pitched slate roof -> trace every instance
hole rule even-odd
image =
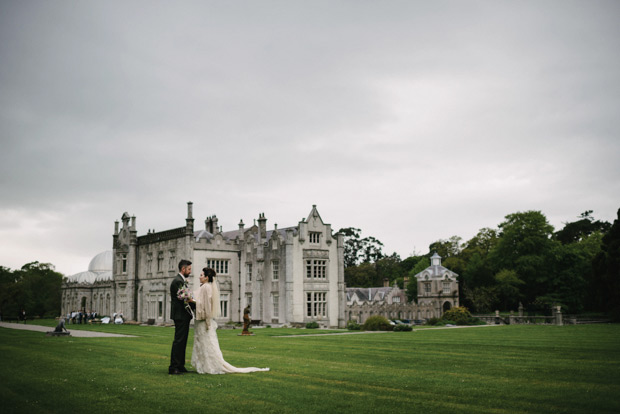
[[[370,302],[385,300],[385,298],[394,287],[375,287],[373,288],[346,288],[347,301],[351,300],[354,294],[355,294],[360,301],[372,301]]]

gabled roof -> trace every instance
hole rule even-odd
[[[372,302],[385,300],[386,297],[394,287],[375,287],[373,288],[346,288],[347,301],[350,301],[353,297],[355,294],[360,301],[370,301]]]
[[[428,273],[431,277],[443,277],[447,272],[450,276],[454,276],[455,277],[459,275],[441,265],[437,265],[435,266],[430,266],[415,275],[414,277],[418,278],[419,277],[424,273]]]

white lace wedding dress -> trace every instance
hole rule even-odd
[[[200,289],[197,295],[197,319],[194,326],[194,341],[191,362],[192,366],[201,374],[249,373],[259,371],[269,371],[269,368],[257,368],[253,367],[243,368],[238,368],[233,366],[225,361],[221,352],[217,335],[217,322],[208,316],[210,312],[212,301],[211,286],[205,283]],[[214,310],[219,308],[219,300],[215,299],[213,305]],[[207,319],[209,322],[209,329],[207,329]]]
[[[203,374],[249,373],[259,371],[269,371],[269,368],[257,368],[253,367],[243,368],[238,368],[233,366],[225,361],[220,349],[216,331],[217,327],[217,323],[213,320],[211,320],[209,329],[206,329],[206,322],[203,320],[196,320],[194,328],[194,342],[191,363],[198,373]]]

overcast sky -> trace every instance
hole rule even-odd
[[[236,229],[240,218],[248,225],[264,211],[269,228],[293,226],[316,205],[323,219],[335,229],[353,226],[385,243],[385,253],[426,253],[431,242],[457,235],[468,241],[481,227],[496,227],[508,213],[540,209],[557,229],[591,208],[596,218],[613,222],[620,204],[620,1],[194,1],[0,1],[0,265],[16,269],[31,261],[49,262],[66,275],[86,270],[93,255],[112,248],[113,223],[126,211],[137,218],[138,234],[184,226],[187,201],[194,201],[195,229],[203,229],[206,216],[216,214],[224,231]]]

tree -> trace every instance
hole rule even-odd
[[[348,287],[373,287],[382,286],[382,282],[377,272],[376,266],[371,263],[362,263],[362,264],[345,268],[345,282]]]
[[[431,253],[435,252],[444,259],[451,257],[456,257],[461,253],[462,249],[462,238],[455,235],[446,240],[441,239],[429,245],[429,252]]]
[[[472,304],[471,310],[483,313],[495,310],[499,304],[498,298],[497,287],[495,286],[480,286],[471,288],[463,287],[463,297],[467,302]]]
[[[527,211],[507,215],[504,222],[499,225],[501,232],[498,242],[489,254],[489,259],[497,273],[502,269],[514,270],[519,277],[524,282],[521,292],[526,303],[533,303],[537,296],[546,294],[549,290],[553,273],[553,247],[556,242],[551,239],[553,228],[547,221],[546,217],[539,211]]]
[[[0,266],[0,304],[3,317],[14,317],[23,308],[28,315],[35,315],[40,317],[49,316],[58,316],[61,308],[61,287],[63,275],[55,271],[53,265],[46,263],[33,262],[25,265],[19,270],[13,271]]]
[[[344,238],[344,264],[345,268],[357,265],[358,260],[358,256],[360,240],[360,234],[361,230],[353,227],[346,228],[342,228],[337,232],[343,234]]]
[[[406,293],[408,301],[417,303],[418,289],[418,281],[415,275],[421,272],[425,269],[430,266],[430,261],[427,257],[423,256],[419,258],[419,259],[416,265],[409,271],[408,276],[408,283],[406,287]]]
[[[20,310],[20,304],[18,303],[18,299],[23,296],[22,288],[23,286],[16,278],[12,271],[8,268],[0,266],[0,311],[4,319],[9,318],[14,318]]]
[[[503,305],[503,309],[516,308],[520,298],[520,289],[524,282],[518,277],[517,273],[513,270],[502,269],[495,276],[497,290],[496,291],[499,296],[499,299]]]
[[[388,279],[391,286],[394,281],[401,279],[401,283],[404,273],[400,265],[401,261],[400,256],[396,253],[391,254],[393,255],[383,257],[375,262],[376,267],[378,276],[381,280]]]
[[[563,244],[568,244],[578,242],[586,238],[593,233],[596,232],[606,233],[612,225],[608,222],[596,220],[595,222],[593,215],[592,217],[593,210],[588,210],[580,215],[580,220],[574,222],[566,223],[563,229],[554,234],[555,239],[559,241]]]
[[[344,261],[345,267],[355,266],[361,262],[364,263],[373,263],[384,256],[382,252],[383,243],[371,236],[363,238],[361,238],[361,230],[353,227],[346,228],[341,228],[338,232],[344,235]]]
[[[620,321],[620,208],[617,213],[617,219],[614,221],[609,230],[602,238],[601,250],[596,256],[593,262],[594,273],[593,282],[589,287],[594,290],[597,299],[594,304],[598,310],[608,312],[615,320]]]
[[[409,279],[405,291],[407,298],[408,301],[417,303],[418,291],[418,285],[416,277],[415,278]]]
[[[475,298],[484,298],[486,303],[492,303],[487,298],[492,291],[494,295],[494,290],[478,288],[489,288],[495,285],[494,270],[488,257],[490,252],[495,246],[498,240],[498,231],[490,228],[481,228],[475,236],[463,244],[462,250],[458,257],[459,262],[454,264],[458,270],[452,267],[453,264],[448,261],[445,266],[450,268],[459,274],[459,286],[461,302],[469,308],[479,311],[479,306],[471,301]]]
[[[474,237],[465,243],[462,252],[466,261],[468,261],[471,256],[477,253],[482,258],[486,258],[491,250],[494,248],[498,240],[498,231],[490,228],[481,228]]]

